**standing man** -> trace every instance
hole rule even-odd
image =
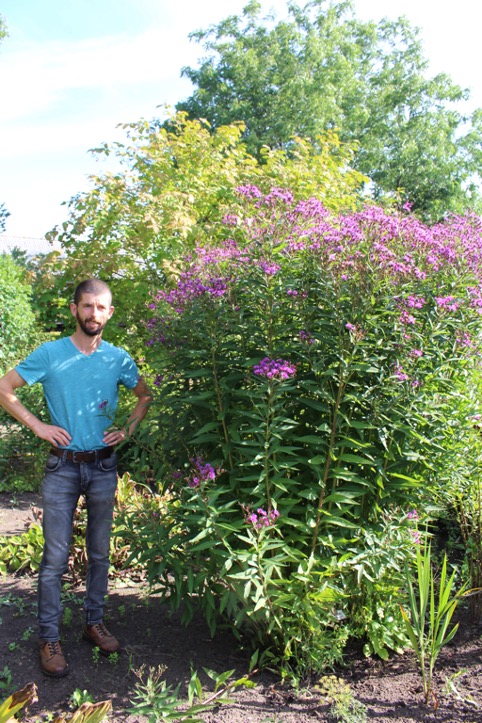
[[[83,637],[99,647],[101,653],[108,655],[119,650],[119,642],[103,625],[103,611],[108,581],[110,537],[117,479],[115,446],[124,440],[144,417],[151,399],[151,394],[132,359],[125,351],[102,340],[102,333],[114,310],[111,293],[107,284],[98,279],[88,279],[77,286],[70,309],[76,320],[76,329],[72,336],[44,343],[15,368],[0,379],[0,404],[15,418],[51,445],[43,485],[43,529],[45,541],[38,582],[38,610],[41,666],[43,673],[54,678],[68,674],[68,666],[60,646],[59,621],[61,610],[61,577],[67,570],[74,514],[80,495],[85,495],[87,511],[86,547],[88,559]],[[31,385],[38,382],[42,384],[51,418],[51,424],[44,423],[28,410],[17,397],[16,390],[26,384]],[[111,425],[118,401],[118,388],[121,383],[133,392],[138,399],[124,428],[118,429]]]

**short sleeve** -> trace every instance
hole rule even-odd
[[[49,367],[49,357],[46,344],[42,344],[15,367],[15,370],[29,386],[30,386],[38,382],[43,382]]]
[[[135,362],[125,350],[122,350],[123,356],[121,367],[120,382],[129,389],[131,389],[135,387],[140,379],[140,374],[137,366]]]

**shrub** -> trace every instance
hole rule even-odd
[[[147,564],[151,581],[169,596],[172,606],[201,604],[213,630],[220,615],[240,635],[246,634],[284,669],[319,669],[339,658],[349,635],[365,637],[368,652],[383,654],[403,641],[402,621],[393,601],[402,595],[404,561],[413,556],[414,541],[405,512],[429,501],[436,487],[444,425],[457,402],[457,387],[469,375],[476,350],[482,304],[480,219],[455,217],[429,228],[410,215],[368,207],[357,213],[333,215],[316,200],[294,201],[290,191],[275,189],[265,196],[254,185],[239,188],[245,211],[226,217],[227,241],[215,248],[199,248],[181,264],[175,286],[161,290],[151,304],[149,363],[157,371],[158,411],[151,423],[154,474],[171,497],[169,511],[132,531],[132,555]]]

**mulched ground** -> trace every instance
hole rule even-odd
[[[209,691],[213,687],[202,668],[209,668],[219,673],[235,668],[234,677],[240,677],[247,672],[248,658],[229,634],[219,634],[212,640],[203,619],[195,619],[187,628],[154,597],[146,597],[144,586],[131,581],[113,582],[108,608],[107,626],[121,639],[123,650],[117,661],[96,656],[90,644],[81,639],[83,587],[79,586],[66,587],[64,599],[63,647],[72,669],[66,678],[54,680],[44,677],[38,668],[36,630],[36,577],[27,575],[8,575],[0,578],[0,701],[9,693],[33,681],[37,686],[39,699],[23,719],[27,723],[38,723],[49,720],[49,712],[69,712],[73,693],[86,691],[94,701],[111,699],[113,708],[111,720],[121,723],[146,723],[147,717],[134,714],[129,711],[139,678],[136,674],[143,664],[147,669],[165,667],[163,679],[174,687],[179,683],[184,694],[193,669],[198,671]],[[412,653],[395,656],[388,662],[364,658],[354,653],[347,656],[347,667],[333,673],[349,685],[355,698],[367,707],[367,721],[409,723],[421,721],[451,723],[482,723],[482,626],[470,624],[462,611],[460,628],[452,643],[442,650],[437,666],[438,708],[424,704],[420,676]],[[330,704],[316,688],[316,680],[308,681],[297,691],[290,690],[274,675],[264,673],[254,676],[254,689],[237,689],[231,696],[231,701],[199,716],[207,723],[302,723],[339,720],[348,723],[358,723],[362,718],[334,718],[329,715]],[[32,520],[31,506],[39,505],[38,495],[0,495],[0,535],[21,533]]]

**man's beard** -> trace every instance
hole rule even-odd
[[[92,337],[96,336],[102,333],[104,329],[106,324],[100,324],[94,329],[87,326],[86,322],[81,319],[78,313],[76,315],[76,319],[79,326],[84,333],[89,336]]]

